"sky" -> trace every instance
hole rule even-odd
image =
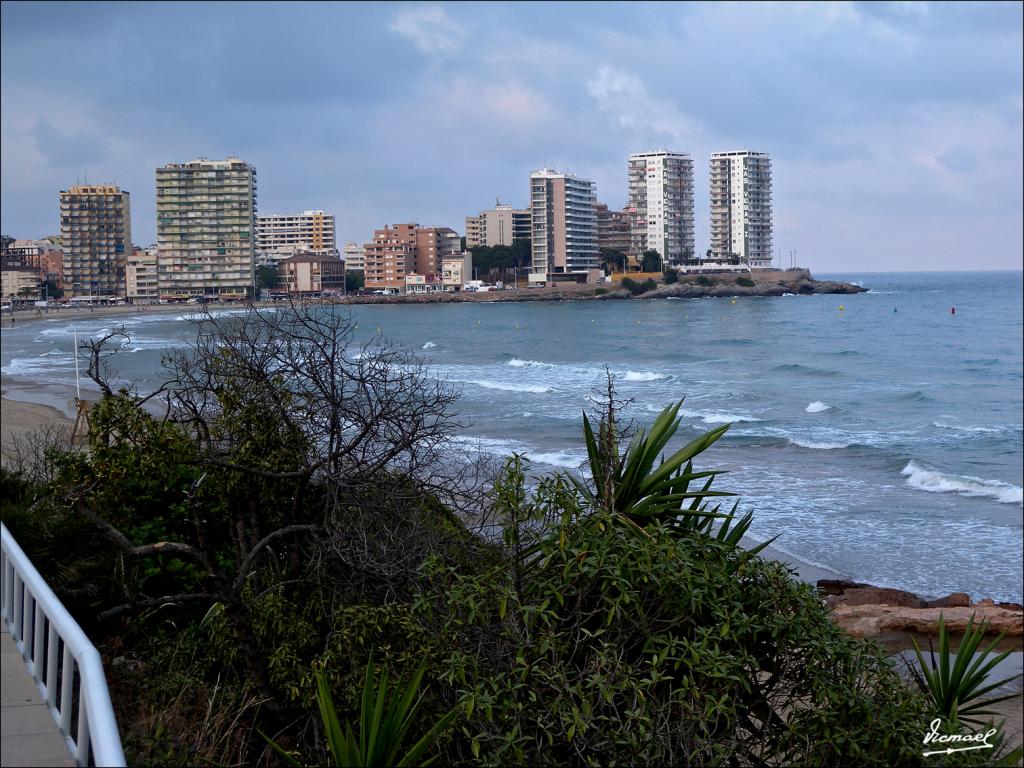
[[[142,247],[155,241],[155,169],[166,163],[237,155],[257,168],[259,213],[322,209],[335,215],[339,243],[370,240],[374,229],[408,220],[464,231],[464,218],[500,202],[526,207],[530,172],[548,166],[596,181],[598,199],[617,209],[627,203],[627,155],[660,148],[690,153],[694,160],[696,251],[709,246],[708,157],[714,151],[746,149],[770,153],[773,170],[774,247],[782,267],[794,262],[822,272],[1018,269],[1022,266],[1024,40],[1021,3],[364,3],[38,3],[5,1],[0,8],[0,226],[4,235],[33,238],[59,233],[59,191],[77,183],[114,183],[131,192],[133,240]]]

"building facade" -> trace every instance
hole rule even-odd
[[[212,161],[202,158],[185,163],[166,165],[156,170],[157,202],[158,280],[161,297],[177,299],[200,295],[229,299],[240,299],[252,295],[255,277],[256,169],[236,157],[220,161]]]
[[[442,263],[441,282],[444,291],[459,291],[468,279],[472,278],[472,253],[468,250],[445,258]]]
[[[159,298],[158,272],[157,267],[158,250],[155,245],[145,249],[135,248],[126,265],[126,290],[127,298],[133,303],[143,304],[157,302]]]
[[[364,271],[364,255],[363,246],[355,242],[351,242],[344,245],[343,254],[346,271]]]
[[[375,231],[373,240],[363,246],[364,276],[364,286],[368,289],[386,289],[404,292],[408,284],[406,277],[410,275],[420,275],[429,283],[439,280],[444,259],[460,252],[460,236],[453,229],[446,227],[422,227],[414,223],[396,225]]]
[[[125,270],[132,247],[131,233],[130,194],[114,185],[79,185],[60,192],[61,238],[63,253],[63,289],[69,298],[88,296],[124,297],[126,293]]]
[[[278,263],[279,275],[279,285],[289,293],[310,294],[317,294],[327,291],[343,291],[345,286],[345,264],[338,256],[305,252],[282,260]]]
[[[606,204],[598,202],[594,204],[597,218],[598,236],[598,248],[615,250],[625,254],[631,253],[631,227],[628,209],[621,211],[610,210]]]
[[[273,214],[256,217],[256,248],[257,264],[261,265],[274,263],[295,254],[299,251],[337,256],[337,248],[335,238],[335,220],[333,215],[327,214],[320,210],[303,212],[298,214]]]
[[[531,240],[531,219],[529,210],[515,209],[510,205],[496,204],[496,208],[483,211],[475,216],[466,217],[466,249],[481,246],[492,247],[500,245],[507,246],[518,240]]]
[[[40,299],[42,295],[39,271],[33,267],[15,266],[3,266],[0,270],[0,294],[5,302],[15,300],[35,300]]]
[[[627,207],[630,222],[631,238],[630,253],[639,257],[646,250],[656,250],[667,263],[674,264],[694,256],[694,198],[693,163],[689,154],[661,151],[630,154],[628,164],[629,201]]]
[[[581,273],[597,267],[599,259],[597,240],[597,217],[594,207],[596,200],[594,183],[568,174],[564,174],[548,169],[532,172],[530,179],[531,192],[530,205],[532,230],[531,243],[531,274]]]
[[[771,162],[768,154],[746,150],[714,153],[710,157],[710,249],[714,258],[724,259],[737,257],[752,268],[765,268],[771,266],[772,252]]]

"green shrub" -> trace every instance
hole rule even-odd
[[[704,275],[699,275],[695,278],[694,282],[699,285],[704,286],[710,286],[716,284],[715,281]]]
[[[679,278],[678,272],[673,269],[669,269],[664,272],[664,280],[665,284],[673,284],[678,282]]]
[[[594,296],[599,296],[604,295],[608,293],[608,290],[604,288],[597,288],[594,292]]]
[[[739,276],[736,281],[738,285],[746,287],[754,287],[755,284],[753,280],[748,277],[744,276]]]

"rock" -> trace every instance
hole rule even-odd
[[[1000,602],[995,605],[1003,608],[1020,612],[1024,612],[1024,605],[1018,603],[1006,602]]]
[[[888,605],[850,604],[837,606],[829,615],[842,628],[854,637],[876,637],[887,632],[913,632],[934,636],[938,635],[938,621],[941,614],[948,629],[953,633],[963,633],[971,616],[975,617],[975,626],[986,621],[990,623],[986,634],[995,635],[1005,632],[1007,637],[1024,637],[1024,614],[1020,611],[981,602],[977,605],[965,607],[948,607],[912,608]]]
[[[894,606],[910,608],[922,608],[926,607],[926,601],[914,594],[903,590],[867,586],[847,589],[840,594],[829,596],[826,600],[826,605],[830,607],[847,606]]]
[[[926,602],[926,607],[966,607],[972,605],[970,596],[965,593],[957,592],[940,598]]]
[[[871,587],[873,585],[845,580],[823,579],[817,581],[816,585],[818,590],[825,595],[839,595],[849,589],[855,589]]]

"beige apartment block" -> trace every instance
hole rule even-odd
[[[631,238],[630,253],[637,256],[648,250],[656,250],[667,263],[674,264],[694,257],[694,195],[693,162],[689,154],[658,150],[649,152],[630,154],[628,161],[629,200],[626,209],[630,218]]]
[[[752,268],[763,268],[771,266],[772,252],[771,162],[768,154],[746,150],[712,153],[710,160],[710,242],[713,259],[737,258]]]
[[[127,297],[131,302],[140,304],[157,302],[159,297],[157,261],[158,251],[156,246],[145,249],[133,249],[133,254],[128,260],[126,267],[126,277]]]
[[[256,235],[257,264],[272,264],[296,254],[300,251],[337,256],[337,248],[335,238],[335,217],[320,210],[292,214],[273,214],[257,216]]]
[[[513,209],[511,205],[497,203],[495,208],[483,211],[477,215],[466,217],[466,249],[478,246],[494,247],[499,245],[508,246],[519,240],[529,241],[531,236],[530,210]]]
[[[619,211],[611,210],[606,204],[598,202],[594,205],[597,218],[598,236],[598,248],[615,250],[625,254],[631,253],[631,228],[628,210]]]
[[[472,279],[472,252],[468,251],[445,258],[442,262],[441,273],[441,281],[443,289],[447,291],[459,291],[468,280]]]
[[[239,299],[252,295],[255,275],[256,169],[237,157],[224,160],[212,161],[202,158],[185,163],[172,163],[157,169],[157,230],[159,291],[162,298],[178,299],[196,295],[214,296],[225,299]]]
[[[278,265],[279,273],[279,284],[289,293],[309,294],[313,293],[318,294],[325,291],[343,291],[345,284],[345,264],[339,257],[330,255],[306,252],[281,260]]]
[[[41,294],[40,272],[36,268],[22,266],[16,267],[11,266],[0,269],[0,294],[5,302],[14,299],[34,300],[40,298]]]
[[[61,236],[63,252],[63,288],[68,298],[88,296],[124,297],[126,293],[125,271],[128,257],[132,249],[129,193],[114,185],[79,185],[60,192]]]
[[[364,271],[364,255],[363,246],[355,242],[350,242],[345,245],[343,249],[343,255],[346,271]]]
[[[531,173],[531,212],[532,230],[531,247],[532,257],[531,272],[535,275],[546,274],[585,273],[598,267],[597,224],[595,186],[593,182],[547,169]]]

